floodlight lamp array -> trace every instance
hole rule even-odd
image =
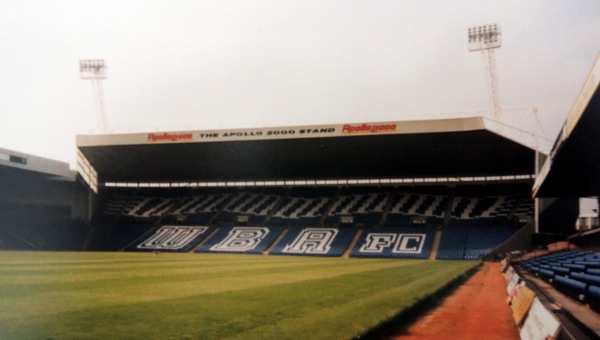
[[[84,79],[105,79],[107,76],[105,61],[102,59],[84,59],[79,62],[81,78]]]
[[[488,25],[485,25],[468,28],[468,40],[470,51],[486,49],[497,48],[501,46],[501,27],[497,24],[492,24]]]

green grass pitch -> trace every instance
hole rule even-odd
[[[355,337],[398,313],[475,266],[476,262],[298,257],[249,255],[120,253],[0,252],[0,339],[208,339],[346,339]]]

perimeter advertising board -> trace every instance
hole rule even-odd
[[[515,288],[514,296],[511,303],[511,307],[513,312],[513,317],[517,326],[520,326],[528,312],[535,298],[535,293],[524,285],[520,285]]]
[[[560,324],[553,314],[545,308],[538,298],[535,298],[532,305],[525,322],[520,332],[521,339],[525,340],[548,339],[555,339],[560,329]]]

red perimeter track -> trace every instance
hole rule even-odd
[[[458,288],[454,294],[441,301],[441,305],[420,318],[405,331],[404,331],[393,339],[421,339],[425,338],[436,339],[520,339],[518,331],[514,323],[511,307],[506,304],[506,284],[501,272],[501,263],[484,263],[482,267],[465,283]]]

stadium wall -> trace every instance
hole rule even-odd
[[[89,219],[89,211],[88,188],[76,180],[75,172],[69,171],[68,164],[26,154],[5,151],[0,149],[0,206],[0,249],[29,250],[79,250],[87,230]],[[8,154],[11,156],[2,158],[1,154]]]
[[[0,204],[7,205],[16,205],[24,207],[53,207],[67,209],[70,211],[70,218],[77,220],[84,220],[88,219],[89,202],[88,197],[88,191],[85,186],[78,182],[73,180],[51,179],[30,179],[24,178],[17,181],[0,177],[0,186],[3,188],[0,191]]]
[[[531,249],[532,243],[532,236],[535,232],[535,222],[531,221],[520,229],[519,231],[515,233],[508,239],[482,258],[485,261],[496,261],[505,258],[505,254],[509,253],[513,251],[526,251]]]

